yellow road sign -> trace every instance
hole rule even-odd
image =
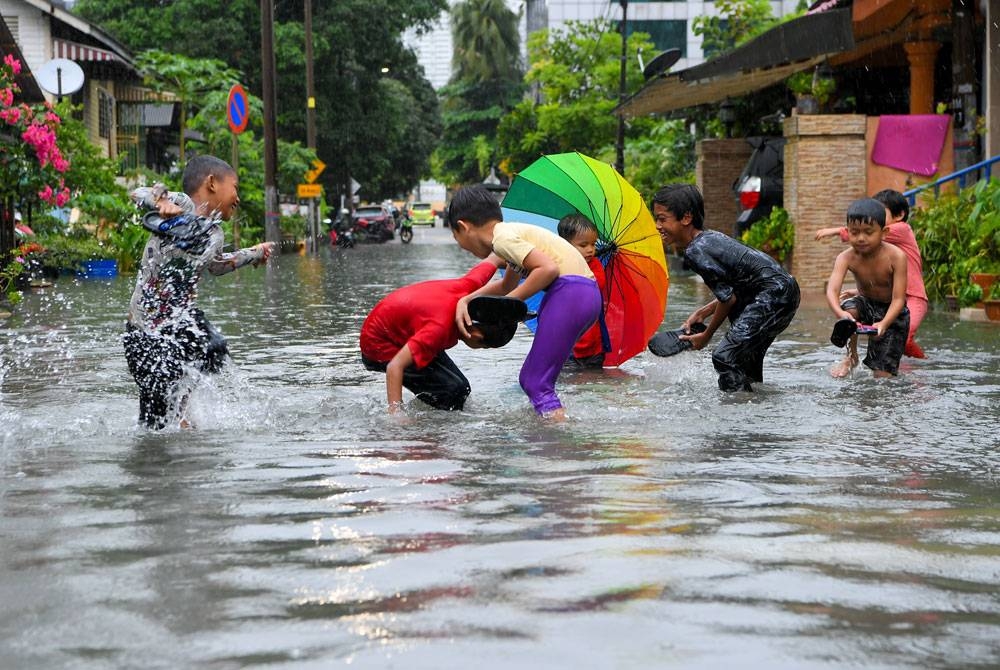
[[[308,170],[305,175],[305,181],[310,184],[314,183],[321,173],[325,170],[326,164],[318,159],[316,159],[311,163],[312,169]]]
[[[297,197],[304,199],[321,197],[322,192],[322,185],[309,183],[297,185]]]

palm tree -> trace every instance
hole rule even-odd
[[[453,57],[452,83],[465,82],[512,81],[519,82],[523,74],[520,55],[520,38],[518,30],[519,15],[509,10],[503,0],[465,0],[454,5],[452,9]]]
[[[509,9],[503,0],[465,0],[453,6],[451,13],[453,40],[453,73],[448,87],[442,90],[443,133],[438,152],[442,175],[446,181],[469,182],[481,180],[493,162],[497,126],[501,117],[515,106],[520,97],[523,84],[523,73],[518,26],[520,16]]]

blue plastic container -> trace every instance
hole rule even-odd
[[[118,273],[116,260],[93,260],[81,262],[79,268],[76,273],[76,276],[82,278],[111,278],[116,277]]]

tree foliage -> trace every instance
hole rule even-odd
[[[338,3],[313,2],[313,40],[317,141],[317,153],[328,166],[321,178],[329,193],[344,189],[353,176],[374,199],[400,193],[426,173],[434,139],[441,133],[436,97],[411,51],[401,44],[401,31],[412,26],[426,26],[448,7],[445,0],[338,0]],[[103,27],[135,52],[167,48],[191,59],[220,59],[241,74],[241,82],[250,93],[262,91],[259,0],[107,0],[79,0],[73,9]],[[306,119],[303,2],[275,3],[275,38],[278,139],[305,141]],[[399,84],[409,92],[409,97],[399,95]],[[394,80],[396,84],[382,85],[384,80]],[[405,114],[400,113],[401,106],[408,106]]]
[[[516,105],[521,96],[523,71],[520,59],[519,16],[509,10],[503,0],[466,0],[455,5],[452,10],[452,26],[454,47],[453,74],[448,86],[441,91],[443,131],[436,158],[436,177],[448,183],[468,183],[482,180],[496,161],[494,150],[498,123],[502,117]]]

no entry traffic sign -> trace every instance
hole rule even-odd
[[[247,95],[243,87],[239,84],[235,84],[231,88],[229,92],[227,108],[227,116],[229,127],[235,135],[241,133],[247,128],[249,117],[249,111]]]

